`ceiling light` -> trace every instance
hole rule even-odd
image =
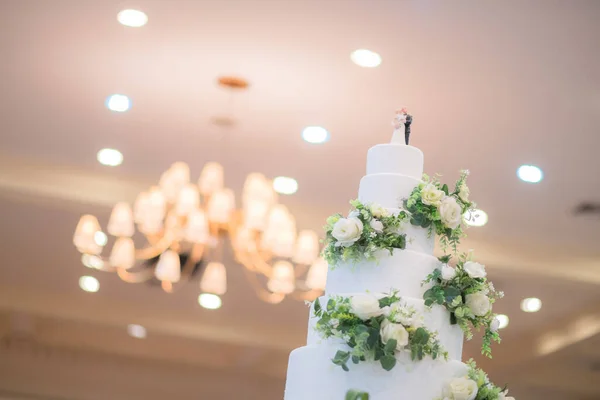
[[[359,49],[352,52],[351,56],[351,60],[356,64],[362,67],[368,68],[372,68],[376,67],[380,65],[382,61],[380,55],[372,51],[364,49]]]
[[[104,246],[107,244],[107,240],[108,240],[107,236],[104,232],[100,231],[97,231],[94,235],[94,240],[96,244],[100,246]]]
[[[102,265],[104,264],[102,260],[99,256],[87,254],[83,254],[81,260],[83,265],[89,268],[96,269],[100,269],[104,266]]]
[[[506,328],[509,323],[509,318],[507,315],[503,314],[499,314],[495,316],[497,317],[496,318],[499,322],[499,329],[503,329]]]
[[[222,304],[221,298],[217,295],[208,293],[201,293],[198,299],[198,303],[203,307],[207,309],[211,309],[212,310],[220,308]]]
[[[131,103],[130,99],[126,96],[121,94],[115,94],[108,97],[106,101],[106,105],[109,110],[117,112],[123,112],[127,111],[131,107]]]
[[[302,137],[305,141],[309,143],[318,144],[323,143],[329,140],[329,132],[325,128],[318,126],[307,126],[302,132]]]
[[[464,215],[464,220],[467,225],[479,227],[484,226],[488,221],[488,215],[483,210],[477,209],[467,211]]]
[[[82,276],[79,280],[79,285],[81,289],[87,292],[91,292],[93,293],[98,291],[99,289],[99,281],[95,278],[91,276]]]
[[[277,193],[290,195],[295,193],[298,189],[298,184],[296,180],[292,178],[280,176],[281,177],[276,177],[273,181],[273,188]]]
[[[130,9],[126,9],[119,12],[117,16],[117,20],[123,25],[131,27],[139,27],[143,26],[147,23],[148,19],[147,15],[142,11]]]
[[[141,339],[146,338],[147,334],[146,328],[142,326],[137,324],[131,324],[127,326],[127,330],[128,334],[132,337]]]
[[[536,298],[526,298],[522,300],[521,305],[521,309],[525,312],[536,312],[540,310],[542,305],[542,303],[540,299]]]
[[[538,167],[531,165],[523,165],[518,168],[517,173],[518,177],[522,180],[529,183],[536,183],[540,182],[543,178],[543,174],[542,170]]]
[[[106,148],[101,150],[97,154],[97,160],[102,164],[108,166],[117,166],[121,164],[123,160],[123,156],[122,153],[115,149]]]

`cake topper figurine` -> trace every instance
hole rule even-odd
[[[402,107],[402,108],[396,111],[394,119],[391,125],[394,127],[394,131],[392,139],[392,143],[402,143],[402,133],[404,133],[404,141],[407,146],[409,143],[410,132],[410,128],[412,121],[412,116],[407,113],[406,107]]]

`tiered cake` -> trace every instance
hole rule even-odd
[[[367,260],[342,262],[329,268],[325,295],[319,299],[319,304],[325,305],[332,296],[350,297],[360,294],[370,294],[380,297],[394,290],[405,304],[413,308],[422,318],[424,327],[433,332],[437,332],[437,338],[447,353],[447,359],[426,357],[420,360],[412,360],[409,351],[401,351],[395,354],[397,361],[394,368],[386,370],[376,361],[367,359],[359,363],[348,363],[348,371],[331,362],[337,350],[351,350],[346,341],[336,337],[323,338],[316,332],[315,325],[317,321],[313,304],[309,324],[307,345],[294,350],[290,355],[285,394],[285,400],[343,400],[349,389],[355,389],[369,393],[371,400],[432,400],[443,397],[444,386],[449,380],[466,376],[468,367],[461,360],[463,333],[458,325],[452,325],[449,311],[441,305],[425,306],[422,294],[432,285],[422,282],[442,264],[433,254],[435,236],[429,229],[408,223],[403,225],[397,234],[406,234],[406,244],[404,249],[395,249],[391,255],[389,251],[378,250],[374,261]],[[400,213],[403,206],[403,199],[407,199],[418,185],[422,185],[423,163],[423,153],[417,148],[404,143],[404,120],[398,125],[391,143],[373,146],[367,153],[367,174],[361,179],[358,200],[364,204],[377,204],[385,208],[392,215]]]

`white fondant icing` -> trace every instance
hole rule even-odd
[[[414,308],[418,314],[423,316],[423,323],[430,331],[438,333],[438,339],[448,354],[450,360],[460,360],[461,358],[464,339],[463,333],[459,326],[450,324],[450,313],[442,307],[437,305],[430,308],[424,305],[424,301],[420,298],[415,298],[402,296],[402,303]],[[318,332],[314,329],[319,318],[314,317],[312,306],[311,308],[307,340],[308,346],[319,344],[337,346],[337,350],[348,350],[344,341],[337,338],[322,339]],[[323,306],[327,305],[328,296],[321,296],[320,301]],[[346,293],[341,296],[352,296],[352,293],[348,294]],[[335,356],[335,351],[332,352],[331,357]],[[377,296],[379,293],[372,292]]]
[[[380,144],[369,149],[367,156],[367,175],[382,173],[395,173],[409,176],[418,179],[422,179],[424,158],[422,151],[415,147],[403,144]]]
[[[443,386],[446,382],[454,378],[466,375],[467,371],[467,366],[458,361],[431,360],[427,358],[417,362],[411,362],[407,353],[400,355],[397,365],[390,371],[385,371],[378,362],[362,362],[356,365],[351,363],[348,364],[350,371],[343,371],[339,366],[332,364],[331,359],[337,350],[336,346],[319,345],[302,347],[295,350],[290,354],[284,400],[338,400],[343,399],[348,389],[355,389],[368,392],[373,400],[430,400],[441,397]]]
[[[364,204],[377,203],[386,208],[398,208],[402,206],[402,201],[409,196],[415,187],[422,182],[419,179],[405,175],[394,173],[379,173],[377,174],[367,175],[362,178],[360,182],[358,198]]]
[[[375,292],[388,292],[392,289],[397,290],[400,296],[421,298],[424,292],[430,286],[421,286],[422,281],[440,265],[439,260],[433,256],[408,250],[402,250],[396,249],[391,256],[386,250],[378,252],[378,262],[363,262],[355,265],[347,264],[341,264],[329,269],[327,278],[326,289],[326,294],[355,293],[368,291]]]

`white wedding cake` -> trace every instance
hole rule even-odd
[[[423,283],[436,270],[447,275],[456,273],[457,268],[450,268],[433,255],[436,231],[406,214],[406,201],[418,187],[422,188],[424,205],[436,207],[442,222],[456,230],[452,206],[461,200],[469,190],[459,184],[455,195],[444,193],[439,184],[437,192],[422,180],[424,159],[422,151],[405,143],[406,116],[412,119],[404,109],[397,113],[392,143],[373,146],[367,153],[367,174],[361,179],[357,203],[359,208],[346,218],[336,217],[331,221],[331,251],[340,256],[334,266],[330,260],[325,294],[312,304],[308,330],[307,345],[294,350],[290,356],[284,400],[343,400],[350,389],[366,393],[374,400],[396,400],[475,399],[477,388],[467,377],[469,366],[461,362],[464,335],[459,324],[451,324],[450,310],[442,305],[425,306],[424,295],[435,282]],[[411,342],[420,326],[431,334],[428,344],[420,347]],[[391,252],[377,244],[393,241],[394,235],[403,237],[403,245]],[[368,254],[356,256],[350,254],[362,241]],[[384,215],[390,221],[400,221],[395,231],[390,234]],[[436,358],[426,352],[439,344],[440,351]],[[453,396],[453,390],[468,393],[465,397]],[[386,359],[386,368],[383,360],[390,351],[395,360]],[[364,344],[361,340],[367,340],[372,332],[372,344]],[[393,350],[385,347],[393,337]],[[392,292],[401,300],[388,299]],[[492,317],[490,309],[479,312]],[[373,350],[374,358],[367,352],[378,347],[384,350]],[[362,322],[369,327],[357,327]],[[492,321],[491,330],[497,330]]]

